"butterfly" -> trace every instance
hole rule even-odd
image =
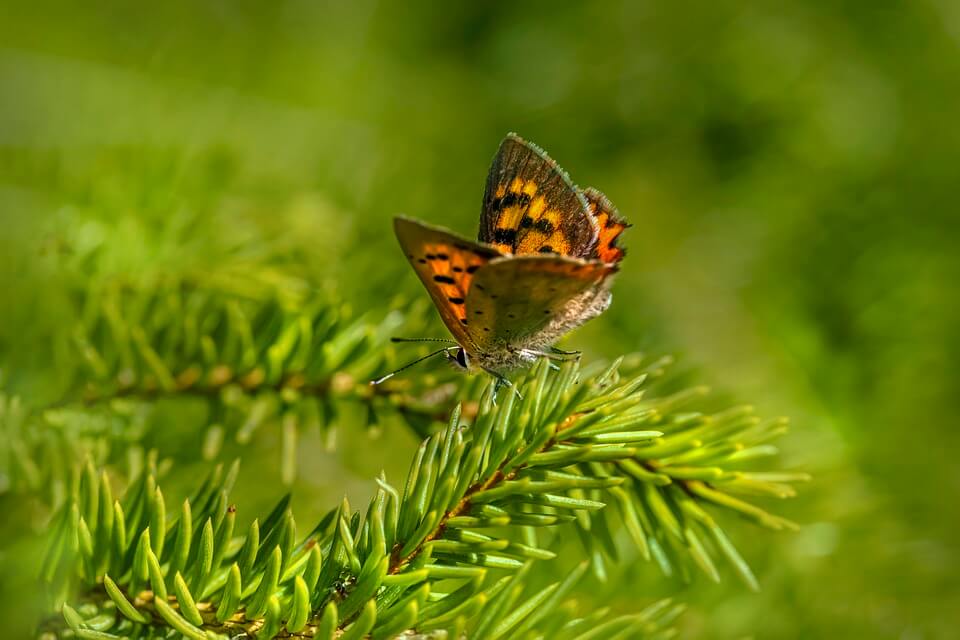
[[[581,190],[574,185],[567,174],[539,147],[510,132],[501,143],[487,177],[477,243],[447,230],[405,217],[394,218],[394,229],[402,250],[433,301],[441,318],[455,340],[398,338],[394,341],[448,342],[452,345],[438,350],[373,382],[378,383],[424,359],[442,354],[459,368],[469,371],[484,370],[506,385],[505,372],[529,364],[541,357],[576,354],[553,349],[552,345],[568,332],[602,313],[611,303],[610,286],[626,251],[616,245],[618,237],[628,225],[604,194],[592,188]]]

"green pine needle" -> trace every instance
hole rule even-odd
[[[255,519],[240,540],[232,537],[235,514],[227,495],[237,473],[217,467],[181,507],[178,521],[168,526],[155,461],[147,465],[112,508],[107,478],[92,468],[81,474],[70,498],[56,517],[44,574],[52,592],[69,592],[68,601],[118,608],[123,615],[101,631],[128,638],[141,637],[144,628],[121,620],[167,627],[190,638],[255,630],[266,637],[295,633],[324,637],[385,637],[408,630],[465,630],[470,637],[497,638],[549,632],[560,638],[665,635],[680,609],[665,605],[635,614],[579,618],[567,596],[590,565],[582,561],[568,579],[530,592],[527,580],[536,566],[557,561],[559,554],[530,535],[531,527],[575,527],[586,545],[583,556],[600,576],[608,573],[603,560],[621,554],[610,527],[623,526],[639,558],[655,558],[666,573],[685,575],[696,569],[715,582],[729,566],[754,590],[758,581],[711,513],[725,510],[743,515],[771,529],[788,528],[788,522],[739,497],[746,480],[756,495],[786,495],[782,487],[807,478],[801,473],[740,471],[737,453],[754,447],[780,426],[755,421],[745,409],[714,414],[694,412],[701,391],[660,396],[647,389],[647,375],[621,381],[618,368],[581,380],[578,362],[569,362],[552,372],[544,361],[533,368],[517,386],[524,400],[510,395],[493,404],[492,385],[481,392],[471,427],[462,429],[463,412],[457,407],[447,428],[427,437],[417,450],[401,494],[383,478],[376,479],[377,493],[364,511],[355,511],[345,502],[300,539],[286,494],[264,519]],[[85,634],[88,620],[67,604],[62,608],[66,625]],[[74,547],[63,546],[64,538],[78,541]]]

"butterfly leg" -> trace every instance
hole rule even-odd
[[[571,360],[578,360],[581,356],[580,352],[569,352],[558,350],[554,350],[551,347],[551,352],[528,349],[522,350],[524,354],[530,356],[532,360],[541,357],[545,358],[551,361],[551,363],[555,361],[564,362]]]
[[[494,370],[490,369],[484,367],[484,371],[494,377],[495,382],[493,392],[493,403],[496,404],[496,399],[498,391],[503,387],[512,388],[517,397],[522,400],[523,398],[519,391],[511,381]]]

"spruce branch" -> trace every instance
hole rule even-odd
[[[93,301],[72,338],[84,362],[62,403],[97,404],[119,398],[153,399],[181,395],[218,399],[230,408],[251,397],[262,402],[246,412],[253,415],[255,424],[248,420],[240,426],[240,438],[249,438],[263,420],[276,414],[264,410],[264,395],[275,399],[282,411],[301,401],[330,402],[337,400],[354,400],[377,405],[377,409],[395,407],[412,415],[426,410],[408,397],[391,397],[390,390],[377,394],[365,383],[387,363],[389,336],[410,322],[395,310],[377,324],[364,316],[353,318],[347,306],[330,303],[293,303],[278,296],[247,300],[212,289],[199,288],[176,280],[157,288],[108,290]],[[322,407],[314,409],[310,419],[322,421],[333,410]]]
[[[583,534],[586,560],[602,575],[604,554],[616,553],[610,523],[627,528],[640,557],[656,559],[666,573],[697,567],[712,579],[719,579],[718,559],[725,558],[750,587],[757,581],[710,511],[731,510],[773,530],[792,526],[738,495],[788,497],[803,474],[740,471],[744,462],[772,452],[768,441],[783,432],[782,421],[758,422],[744,408],[709,414],[692,411],[703,390],[645,396],[648,373],[660,363],[622,379],[619,362],[599,374],[582,377],[578,362],[567,362],[555,372],[543,361],[519,385],[522,396],[507,394],[495,405],[492,386],[483,391],[474,423],[466,428],[459,408],[453,411],[446,429],[426,438],[416,453],[401,492],[380,477],[376,494],[364,512],[353,511],[345,499],[301,539],[286,496],[263,521],[254,520],[244,535],[235,535],[236,514],[227,497],[236,471],[215,470],[172,519],[150,467],[115,501],[107,482],[89,466],[51,525],[51,546],[42,572],[66,625],[80,637],[147,637],[160,630],[174,630],[191,639],[253,633],[260,637],[392,637],[406,630],[424,634],[443,630],[476,639],[536,635],[562,638],[665,637],[681,607],[664,602],[637,614],[579,613],[567,597],[588,565],[582,562],[566,580],[531,593],[526,584],[531,567],[556,558],[545,536],[520,536],[531,529],[570,524]]]
[[[111,461],[113,468],[120,470],[128,477],[135,476],[151,454],[139,446],[148,428],[148,415],[142,406],[118,401],[97,409],[66,407],[56,410],[39,411],[28,406],[18,397],[0,393],[0,494],[32,495],[55,507],[63,503],[70,492],[69,488],[80,468],[77,461],[91,459],[101,463]]]
[[[216,459],[228,438],[243,446],[265,425],[278,425],[281,435],[281,468],[288,483],[296,474],[296,448],[299,435],[305,429],[319,430],[332,448],[338,428],[365,416],[358,428],[374,430],[394,417],[423,435],[438,421],[444,421],[460,390],[450,376],[429,376],[415,384],[409,379],[375,387],[366,384],[374,374],[394,365],[396,353],[388,338],[402,328],[418,331],[410,319],[395,310],[377,323],[364,316],[353,318],[347,306],[330,303],[306,303],[275,294],[248,298],[171,279],[143,287],[105,286],[83,300],[84,310],[70,334],[75,356],[59,364],[71,378],[58,402],[45,406],[24,406],[17,397],[0,395],[0,440],[10,444],[0,446],[0,491],[38,492],[57,506],[76,464],[70,462],[91,457],[99,464],[112,463],[148,435],[152,426],[151,411],[157,402],[196,398],[207,404],[207,422],[201,448],[206,459]],[[361,412],[349,411],[349,405],[361,407]]]

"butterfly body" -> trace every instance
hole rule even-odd
[[[496,375],[533,362],[566,333],[603,312],[611,302],[610,287],[624,251],[615,245],[618,234],[627,226],[604,196],[591,188],[582,192],[543,150],[511,133],[502,143],[491,168],[486,185],[478,242],[472,241],[447,230],[404,217],[395,218],[394,229],[404,253],[433,300],[442,319],[459,347],[446,350],[447,358],[465,370],[483,370]]]

